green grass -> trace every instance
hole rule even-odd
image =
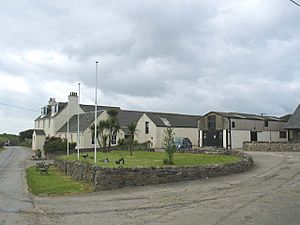
[[[4,148],[0,147],[0,152],[4,150]]]
[[[81,193],[92,192],[93,190],[92,184],[81,182],[74,181],[72,178],[64,175],[54,167],[50,166],[48,175],[42,175],[37,171],[35,165],[26,169],[26,177],[30,192],[36,195],[63,195]]]
[[[124,167],[130,168],[139,167],[155,167],[159,166],[161,167],[165,166],[163,163],[163,159],[167,157],[166,153],[162,152],[149,152],[137,151],[133,152],[133,156],[130,156],[130,151],[112,151],[108,153],[103,153],[101,152],[97,153],[97,165],[100,165],[102,167],[118,167],[120,166],[114,162],[122,156],[125,158],[125,163]],[[174,166],[192,166],[196,165],[217,164],[221,164],[234,162],[239,160],[241,158],[234,156],[212,155],[201,154],[183,153],[174,153]],[[68,157],[64,156],[60,159],[71,160],[77,160],[77,154],[72,154]],[[84,159],[81,153],[80,161],[88,163],[94,163],[94,160],[90,158],[88,159]],[[107,156],[110,161],[111,162],[107,163],[102,162]],[[89,153],[89,156],[93,156],[93,153]]]

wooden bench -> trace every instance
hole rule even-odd
[[[48,171],[50,166],[50,164],[46,165],[45,163],[41,168],[40,166],[40,174],[43,175],[48,175]]]
[[[45,161],[41,161],[43,162],[37,162],[36,165],[36,171],[39,171],[40,169],[40,168],[44,167],[45,164],[46,166]]]

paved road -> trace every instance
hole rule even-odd
[[[3,220],[4,216],[15,219],[21,224],[45,224],[49,225],[66,224],[129,224],[171,224],[240,225],[244,224],[275,225],[300,225],[300,153],[251,153],[254,158],[256,167],[246,173],[204,180],[142,187],[133,187],[110,191],[106,191],[79,196],[55,197],[33,197],[34,205],[22,189],[6,185],[7,189],[3,189],[1,180],[0,213],[0,224],[9,224],[7,219]],[[0,173],[1,177],[6,174],[6,179],[12,179],[8,174],[19,174],[17,177],[22,181],[23,171],[17,167],[25,163],[8,163],[9,167],[3,167],[0,160]],[[14,159],[21,160],[25,155],[20,149],[16,149],[17,154],[23,153]],[[7,201],[12,200],[12,205],[6,206],[2,204],[3,197]],[[12,190],[18,191],[18,197],[13,196]],[[7,184],[15,184],[12,180]],[[21,181],[18,185],[25,185]],[[0,153],[1,158],[4,153]]]
[[[24,178],[24,170],[26,163],[26,159],[30,158],[30,151],[24,149],[19,147],[7,147],[7,149],[0,152],[0,225],[25,224],[24,221],[31,221],[32,216],[28,214],[23,212],[28,210],[32,210],[34,204],[25,190],[26,182]]]

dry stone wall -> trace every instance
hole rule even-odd
[[[300,150],[300,143],[284,142],[244,142],[243,146],[243,150],[246,151],[265,151],[282,152],[286,151],[299,152]]]
[[[214,165],[214,164],[202,166],[189,166],[177,167],[173,166],[165,167],[137,168],[104,168],[97,166],[75,162],[60,160],[56,159],[54,163],[61,171],[77,180],[91,182],[94,184],[95,191],[114,189],[121,188],[127,186],[140,186],[154,184],[159,184],[206,178],[211,177],[220,176],[243,172],[253,167],[253,160],[251,156],[237,151],[231,151],[226,153],[229,155],[235,155],[240,157],[241,159],[234,163],[230,163]]]

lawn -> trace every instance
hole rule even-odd
[[[0,152],[5,149],[1,147],[0,148]]]
[[[36,171],[36,167],[33,166],[26,169],[26,177],[30,192],[36,195],[63,195],[81,193],[92,192],[93,190],[92,184],[81,182],[74,181],[72,178],[64,175],[54,167],[50,166],[48,175],[40,175],[39,171]]]
[[[101,152],[97,153],[97,165],[100,165],[102,167],[118,167],[120,166],[114,162],[122,157],[121,156],[125,157],[125,162],[124,167],[130,168],[139,167],[155,167],[159,166],[161,167],[165,166],[163,163],[163,159],[167,158],[166,153],[162,152],[149,152],[137,151],[133,152],[133,156],[130,156],[130,151],[110,151],[112,152],[105,153]],[[183,153],[174,153],[174,166],[191,166],[195,165],[218,164],[231,163],[239,160],[241,158],[234,156],[212,155],[201,154]],[[71,154],[69,157],[65,156],[61,157],[61,159],[70,160],[77,160],[77,154]],[[86,159],[81,156],[85,154],[81,154],[80,161],[90,163],[94,163],[94,159],[90,158]],[[104,163],[103,160],[108,158],[110,162],[108,163]],[[89,156],[93,156],[93,153],[89,153],[88,152]]]

